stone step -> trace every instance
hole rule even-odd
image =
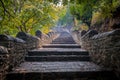
[[[52,55],[48,56],[27,56],[25,57],[25,61],[34,62],[48,61],[50,62],[51,61],[90,61],[90,56],[85,56],[87,55],[83,56],[85,55]]]
[[[38,48],[40,49],[36,49],[28,51],[28,56],[41,56],[54,55],[89,55],[89,53],[85,50],[77,48],[73,49],[75,48]]]
[[[69,41],[65,42],[59,41],[53,41],[52,44],[77,44],[75,42]]]
[[[45,48],[81,48],[81,46],[77,44],[46,44],[41,47]]]
[[[72,37],[60,37],[56,39],[52,42],[68,42],[66,41],[71,42],[75,42]]]
[[[77,80],[83,80],[81,79],[79,78],[83,78],[86,80],[89,80],[90,79],[87,79],[88,78],[93,78],[91,79],[90,80],[96,80],[100,79],[99,78],[102,80],[104,80],[100,78],[103,78],[110,78],[106,80],[117,80],[114,75],[111,70],[105,70],[103,69],[91,62],[25,62],[20,65],[20,66],[16,68],[11,72],[7,74],[6,80],[63,80],[61,79],[66,80],[76,80],[74,79],[78,78],[80,79]],[[97,77],[98,79],[96,79]]]

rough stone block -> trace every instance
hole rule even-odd
[[[42,32],[39,30],[38,29],[35,33],[36,36],[40,38],[42,38]]]
[[[95,30],[91,30],[87,32],[82,38],[89,38],[99,33]]]

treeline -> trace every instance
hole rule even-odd
[[[71,1],[75,2],[71,4],[70,8],[71,12],[75,17],[78,21],[78,22],[82,21],[82,24],[78,23],[75,25],[81,28],[77,28],[79,29],[83,29],[81,27],[88,27],[86,26],[84,25],[88,25],[90,29],[95,29],[100,32],[108,31],[112,29],[113,29],[113,25],[116,24],[113,20],[114,19],[114,15],[117,15],[115,16],[120,17],[118,14],[114,14],[115,11],[117,11],[117,9],[120,5],[120,0],[71,0]],[[119,19],[118,21],[120,21]]]
[[[107,31],[113,29],[114,24],[116,24],[115,21],[119,22],[120,20],[120,19],[116,19],[118,20],[115,19],[119,17],[120,17],[119,15],[120,11],[119,7],[120,5],[120,0],[67,0],[67,3],[66,1],[65,3],[66,0],[63,0],[63,4],[65,5],[67,4],[69,8],[70,12],[70,13],[73,17],[73,21],[74,25],[72,26],[76,26],[74,28],[74,30],[79,30],[83,29],[88,30],[88,28],[92,28],[96,29],[101,32],[103,31]],[[56,0],[58,1],[60,0]],[[115,17],[116,14],[116,18]],[[102,25],[103,24],[105,25]]]
[[[118,18],[119,16],[120,18],[119,13],[120,0],[0,0],[0,33],[3,34],[1,33],[13,35],[20,31],[24,32],[28,32],[32,34],[34,34],[34,31],[39,30],[40,30],[44,33],[45,33],[49,32],[50,28],[56,25],[56,23],[61,25],[64,26],[68,25],[69,26],[74,26],[73,30],[87,30],[93,28],[101,32],[117,28],[114,26],[119,26],[120,19]]]

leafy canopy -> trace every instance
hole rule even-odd
[[[60,17],[60,13],[65,9],[63,9],[64,7],[62,6],[58,6],[52,2],[51,2],[48,0],[0,0],[0,14],[1,12],[0,17],[0,33],[15,35],[18,31],[28,32],[32,34],[37,30],[39,29],[43,31],[41,32],[47,33],[51,27],[55,25],[55,24],[59,18]]]

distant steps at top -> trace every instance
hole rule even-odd
[[[45,48],[81,48],[81,46],[77,44],[46,44],[41,47]]]
[[[76,44],[71,35],[67,32],[62,32],[59,37],[52,42],[52,44]]]

